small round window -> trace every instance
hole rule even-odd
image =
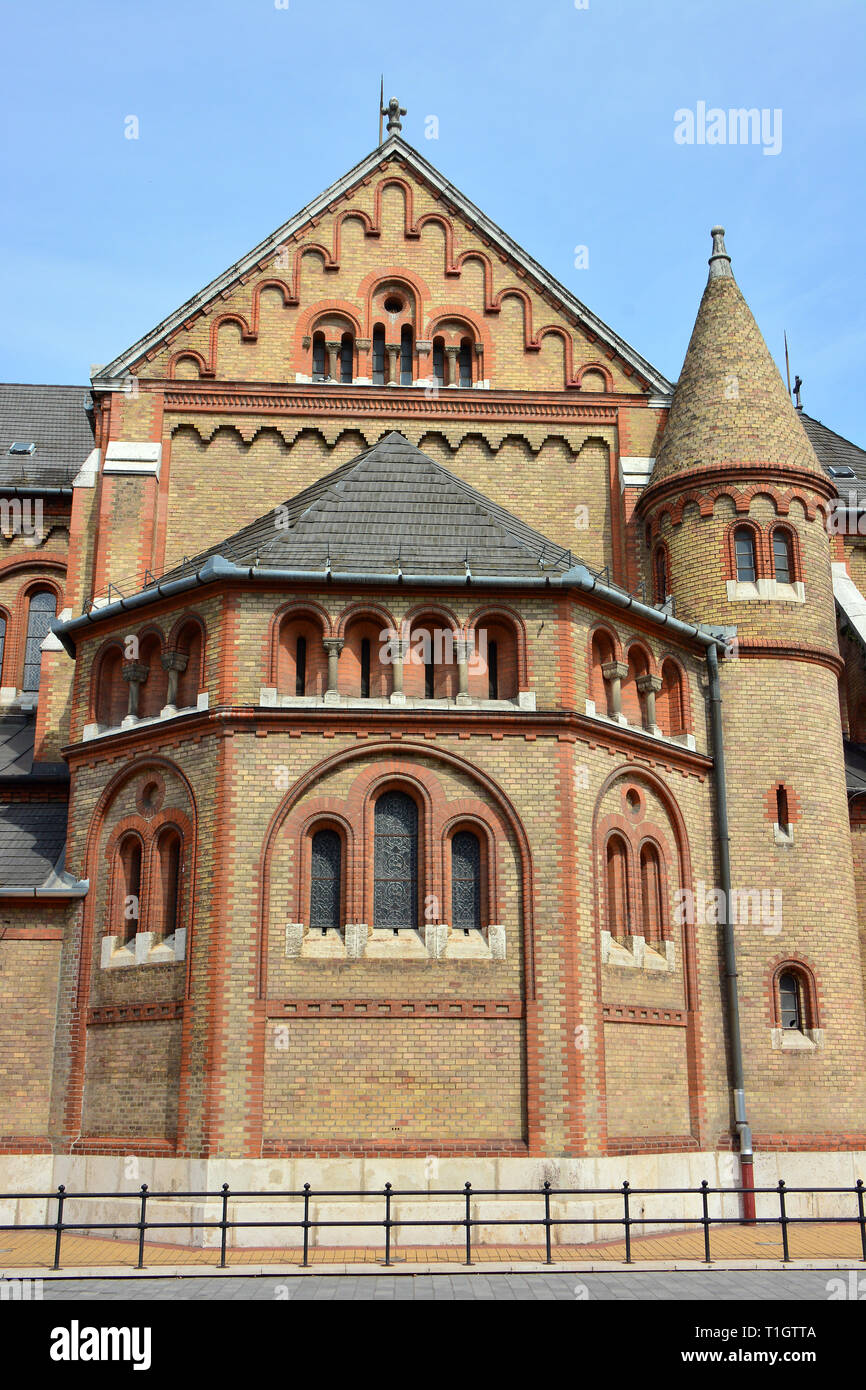
[[[392,314],[398,314],[404,309],[404,302],[402,298],[395,294],[389,294],[384,301],[384,308],[387,313]]]

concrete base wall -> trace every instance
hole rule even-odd
[[[219,1246],[220,1230],[202,1228],[201,1222],[221,1219],[221,1198],[171,1198],[170,1192],[218,1192],[226,1181],[232,1191],[254,1195],[229,1198],[228,1220],[302,1222],[303,1197],[276,1195],[311,1187],[310,1220],[376,1222],[371,1226],[323,1227],[310,1231],[310,1246],[384,1246],[385,1182],[406,1195],[392,1198],[391,1220],[417,1223],[392,1229],[392,1246],[463,1244],[464,1195],[443,1196],[465,1185],[503,1195],[472,1195],[473,1244],[538,1244],[544,1241],[542,1183],[551,1182],[552,1239],[558,1244],[623,1239],[622,1216],[623,1196],[596,1191],[619,1188],[626,1179],[632,1188],[699,1188],[702,1179],[726,1191],[709,1197],[710,1216],[739,1219],[742,1204],[735,1190],[740,1165],[734,1154],[705,1152],[596,1158],[377,1158],[248,1160],[65,1156],[0,1156],[0,1193],[51,1193],[62,1182],[70,1194],[84,1191],[105,1195],[65,1200],[64,1221],[135,1222],[139,1217],[141,1184],[162,1195],[148,1200],[147,1221],[180,1223],[148,1234],[148,1241],[206,1248]],[[858,1177],[866,1177],[866,1153],[772,1153],[755,1157],[755,1185],[774,1188],[782,1177],[788,1187],[853,1187]],[[629,1198],[634,1235],[658,1234],[673,1217],[701,1220],[700,1194],[635,1194]],[[785,1203],[789,1216],[857,1216],[856,1196],[852,1193],[790,1194]],[[303,1243],[302,1227],[249,1226],[228,1231],[228,1247],[296,1247]],[[52,1223],[57,1217],[57,1200],[20,1196],[0,1200],[0,1224]],[[758,1217],[778,1217],[779,1199],[770,1193],[757,1198]],[[112,1226],[97,1235],[134,1240],[136,1231]],[[529,1188],[532,1194],[510,1195],[508,1190]],[[573,1188],[580,1192],[557,1196],[557,1190]]]

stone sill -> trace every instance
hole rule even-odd
[[[262,687],[260,691],[260,708],[300,708],[362,710],[386,710],[401,709],[493,711],[536,710],[536,695],[534,691],[519,692],[517,699],[482,700],[467,696],[438,699],[412,698],[395,692],[386,698],[377,697],[365,698],[335,694],[302,696],[280,695],[276,689]]]
[[[187,707],[164,706],[159,715],[154,717],[141,718],[126,716],[119,726],[105,726],[95,723],[85,725],[82,734],[82,742],[88,741],[126,731],[156,725],[179,716],[208,709],[209,705],[209,692],[201,692],[198,697],[196,705]]]
[[[755,581],[739,581],[730,579],[726,581],[726,594],[729,602],[779,602],[805,604],[805,593],[804,584],[799,581],[792,584],[781,583],[775,579],[760,578]]]
[[[155,941],[155,934],[151,932],[138,932],[130,943],[118,945],[119,939],[118,935],[107,935],[102,938],[100,964],[102,969],[115,969],[146,965],[172,964],[185,959],[186,929],[180,928],[171,936],[159,941]]]
[[[810,1053],[824,1047],[824,1029],[807,1029],[803,1030],[774,1028],[770,1033],[772,1049],[782,1051],[796,1053]]]
[[[601,934],[601,960],[603,964],[625,968],[640,969],[649,972],[673,973],[676,968],[676,952],[675,943],[670,939],[652,946],[647,944],[643,936],[635,935],[624,938],[625,945],[614,939],[610,932],[603,930]]]
[[[599,714],[596,709],[595,701],[586,699],[586,715],[606,725],[625,729],[662,743],[676,745],[696,752],[696,743],[695,736],[689,732],[675,735],[665,735],[657,724],[651,729],[631,724],[621,715],[615,718]]]
[[[401,930],[396,937],[391,929],[374,929],[371,933],[366,923],[347,923],[343,931],[331,929],[324,933],[308,928],[302,923],[285,923],[285,954],[287,958],[324,961],[393,960],[445,960],[504,961],[506,957],[506,927],[501,924],[491,924],[486,930],[452,931],[448,924],[428,924],[422,933],[415,930]]]

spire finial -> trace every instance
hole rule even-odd
[[[381,116],[388,116],[387,131],[387,135],[399,134],[402,129],[402,122],[400,118],[407,114],[406,108],[401,107],[399,101],[396,97],[392,97],[389,101],[387,108],[383,106],[381,110]]]
[[[713,250],[708,262],[709,266],[709,279],[722,278],[733,278],[731,267],[731,259],[726,250],[724,239],[725,233],[724,227],[718,225],[711,228],[711,235],[713,239]]]

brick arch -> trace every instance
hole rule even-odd
[[[257,996],[264,999],[267,988],[267,942],[271,908],[271,862],[275,844],[294,808],[321,779],[342,766],[362,760],[371,764],[354,780],[355,804],[359,811],[363,802],[364,780],[415,777],[421,772],[433,777],[423,763],[431,761],[458,772],[480,787],[493,804],[507,834],[512,837],[519,861],[519,892],[524,942],[523,949],[525,987],[528,1000],[535,1000],[534,914],[535,894],[532,855],[526,830],[510,798],[492,777],[463,758],[445,749],[433,748],[428,744],[402,741],[398,749],[389,738],[365,741],[366,747],[343,749],[302,774],[288,791],[272,816],[264,837],[259,864],[259,897],[257,959]],[[384,760],[376,762],[378,755],[384,755]],[[489,806],[482,801],[488,815]]]
[[[499,603],[481,605],[472,612],[466,622],[465,629],[467,636],[476,632],[481,621],[491,620],[510,625],[514,634],[516,645],[517,669],[517,687],[519,692],[529,690],[529,663],[526,624],[522,615],[508,605]]]
[[[336,636],[345,639],[346,630],[350,622],[368,617],[381,622],[383,628],[387,628],[389,632],[397,633],[399,628],[393,616],[389,610],[378,604],[358,601],[351,604],[342,610],[338,618],[335,632]]]
[[[169,380],[176,380],[177,367],[184,361],[190,361],[195,364],[201,378],[211,378],[215,377],[215,371],[209,367],[207,362],[200,352],[186,347],[172,355],[168,361],[166,374]]]
[[[737,580],[737,571],[735,549],[735,534],[738,530],[747,529],[753,533],[756,565],[756,578],[765,578],[768,574],[767,536],[763,527],[757,521],[746,516],[737,516],[725,528],[723,539],[723,551],[726,579]]]
[[[128,706],[127,685],[121,681],[123,698],[121,703],[121,692],[112,679],[110,691],[106,692],[104,669],[108,657],[115,651],[120,657],[121,667],[124,659],[123,643],[119,638],[112,636],[101,644],[94,656],[91,668],[88,696],[89,721],[103,723],[99,718],[100,712],[106,711],[111,718],[123,707],[122,719]],[[106,720],[110,727],[117,727]]]
[[[419,892],[421,920],[424,914],[424,905],[432,894],[442,904],[442,886],[437,874],[433,844],[436,827],[435,804],[444,797],[438,780],[424,767],[408,769],[383,768],[379,765],[362,769],[352,786],[347,799],[360,804],[362,865],[363,881],[355,901],[362,912],[359,920],[365,920],[374,928],[374,820],[375,806],[380,797],[390,791],[404,792],[414,800],[419,812],[418,830],[421,848],[419,859]]]
[[[772,522],[767,529],[768,533],[767,545],[770,568],[768,572],[775,577],[775,559],[773,547],[774,536],[777,532],[785,535],[789,542],[791,559],[791,583],[803,582],[805,578],[799,534],[795,526],[785,520]]]
[[[586,373],[593,372],[601,375],[604,379],[606,392],[612,394],[615,388],[613,375],[605,365],[597,361],[592,361],[581,366],[577,371],[574,378],[575,383],[578,387],[582,387],[583,378]]]
[[[263,664],[267,674],[267,684],[272,688],[278,686],[279,653],[280,635],[284,622],[304,618],[313,621],[321,626],[323,638],[333,636],[333,626],[331,616],[322,605],[312,599],[290,600],[277,609],[271,617],[265,642],[265,650]]]
[[[402,620],[402,631],[405,636],[410,635],[411,628],[416,622],[432,617],[443,618],[455,638],[459,637],[462,631],[462,624],[453,610],[446,606],[433,601],[418,603],[406,612]]]
[[[384,283],[401,282],[411,291],[415,302],[416,328],[420,330],[424,305],[431,300],[431,291],[426,281],[414,271],[405,266],[395,265],[385,272],[378,268],[367,275],[360,281],[358,288],[358,297],[364,301],[364,337],[371,337],[373,328],[372,301],[378,287]]]
[[[663,685],[656,698],[656,709],[657,721],[663,732],[669,735],[679,732],[692,733],[694,728],[690,689],[685,669],[678,657],[667,651],[662,654],[659,663],[659,671],[662,677]],[[666,671],[672,667],[676,673],[682,725],[681,729],[674,729],[677,711],[671,707],[671,686],[666,685]]]

